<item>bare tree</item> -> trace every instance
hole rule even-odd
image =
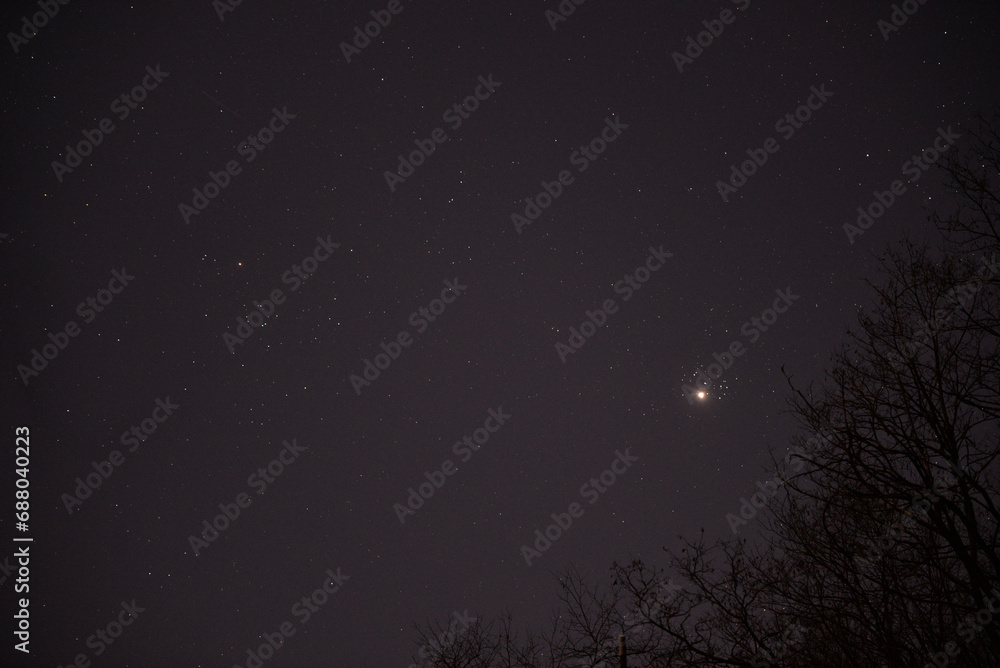
[[[971,131],[943,165],[946,186],[955,196],[955,210],[933,215],[942,235],[935,246],[905,240],[884,253],[880,281],[870,283],[875,298],[832,361],[823,384],[799,388],[788,373],[790,410],[804,428],[789,453],[772,453],[771,471],[783,484],[758,515],[759,534],[750,539],[688,540],[680,551],[668,550],[663,570],[636,560],[611,566],[610,577],[601,582],[569,568],[559,579],[559,607],[546,634],[515,634],[510,616],[489,625],[433,666],[615,666],[614,643],[620,633],[628,639],[631,666],[833,667],[995,666],[1000,651],[1000,299],[1000,112]]]

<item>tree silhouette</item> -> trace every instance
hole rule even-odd
[[[858,314],[858,323],[832,358],[823,383],[801,388],[788,373],[789,409],[804,429],[787,455],[771,454],[771,472],[784,483],[757,515],[758,535],[707,542],[702,534],[677,551],[667,549],[663,570],[636,560],[611,566],[609,579],[600,583],[570,568],[559,579],[559,605],[545,634],[516,633],[511,615],[486,623],[426,665],[441,667],[479,667],[617,665],[615,650],[619,633],[628,638],[630,666],[836,667],[995,666],[1000,653],[1000,499],[997,458],[1000,446],[1000,112],[965,135],[941,164],[945,186],[955,197],[954,211],[931,215],[941,234],[934,245],[905,240],[884,252],[879,282],[870,282],[874,305]]]

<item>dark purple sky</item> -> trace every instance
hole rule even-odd
[[[948,208],[935,171],[914,165],[954,146],[995,101],[997,3],[928,1],[894,31],[891,2],[586,2],[551,27],[559,2],[243,3],[222,14],[208,1],[185,4],[69,3],[48,19],[34,2],[5,7],[3,28],[16,35],[38,16],[36,36],[8,38],[4,111],[4,213],[0,242],[6,457],[13,463],[15,426],[30,427],[30,523],[18,533],[10,507],[2,513],[4,653],[20,665],[144,666],[246,666],[247,653],[283,627],[293,632],[265,666],[408,666],[414,621],[513,611],[526,623],[541,622],[555,604],[552,574],[571,563],[595,572],[633,554],[655,561],[679,534],[732,535],[726,519],[763,479],[768,448],[783,452],[795,426],[785,412],[784,365],[800,385],[821,380],[827,357],[870,294],[862,282],[886,242],[927,231],[928,207]],[[13,638],[15,535],[30,536],[30,659],[13,650]],[[728,350],[739,352],[701,400],[690,405],[681,388]],[[898,181],[892,203],[861,236],[843,229]],[[554,514],[573,523],[545,552],[524,558]],[[86,499],[68,499],[95,464],[113,473]],[[345,49],[372,14],[390,20],[364,48]],[[197,539],[221,506],[236,517],[210,542]]]

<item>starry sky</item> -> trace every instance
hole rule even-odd
[[[995,104],[997,3],[929,0],[893,23],[893,2],[640,1],[462,3],[437,0],[320,3],[204,1],[184,4],[52,3],[51,17],[29,1],[5,6],[4,213],[0,235],[4,431],[11,463],[17,426],[30,429],[30,520],[22,531],[5,509],[0,584],[7,626],[16,605],[13,536],[30,536],[30,657],[13,650],[9,625],[2,655],[25,666],[240,666],[277,632],[284,638],[265,666],[408,666],[414,652],[412,623],[513,610],[529,626],[543,621],[555,604],[553,574],[571,563],[595,573],[632,554],[655,562],[682,535],[728,536],[726,519],[764,478],[769,449],[783,454],[797,426],[786,412],[784,367],[800,385],[821,381],[829,356],[866,302],[880,249],[904,235],[928,235],[927,213],[950,206],[932,164]],[[844,228],[897,182],[904,189],[867,229]],[[554,516],[573,520],[545,550],[531,550]],[[688,389],[718,361],[701,397]]]

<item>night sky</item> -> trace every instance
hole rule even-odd
[[[996,101],[996,2],[908,1],[895,17],[891,2],[456,2],[438,1],[86,3],[6,5],[1,266],[5,500],[13,504],[16,427],[30,429],[30,521],[19,532],[11,505],[2,512],[4,652],[18,666],[247,666],[248,654],[284,628],[287,638],[264,666],[408,666],[416,649],[412,624],[513,611],[520,622],[537,626],[555,606],[554,574],[572,563],[595,574],[634,554],[657,564],[679,535],[731,536],[727,519],[765,478],[769,448],[783,455],[797,426],[787,412],[784,368],[800,386],[821,381],[830,355],[872,294],[865,284],[887,242],[928,233],[927,212],[951,206],[933,166]],[[20,597],[30,597],[30,657],[14,650],[12,615]],[[16,551],[30,545],[30,592],[15,595]],[[531,552],[553,517],[572,523],[545,551]],[[865,230],[855,228],[859,210],[893,200]],[[700,398],[693,390],[699,371],[716,375]]]

